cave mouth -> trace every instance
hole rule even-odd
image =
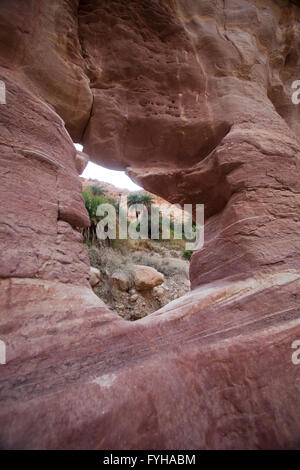
[[[81,176],[82,192],[86,208],[92,225],[82,230],[83,242],[88,254],[91,270],[96,275],[91,275],[90,282],[94,292],[112,311],[124,319],[130,321],[136,321],[155,312],[172,301],[190,292],[189,269],[190,250],[186,250],[186,239],[177,239],[173,232],[177,220],[183,219],[184,215],[182,210],[171,214],[169,239],[162,236],[162,225],[159,226],[159,239],[151,238],[152,218],[151,208],[163,205],[172,208],[170,203],[136,185],[124,172],[111,170],[89,162]],[[139,234],[139,238],[133,239],[129,236],[123,240],[120,236],[119,229],[120,211],[124,211],[123,200],[128,206],[128,213],[127,224],[138,222],[142,225],[144,216],[141,211],[135,211],[139,207],[131,204],[135,202],[144,205],[149,205],[147,210],[148,238],[142,238],[143,234]],[[97,223],[102,219],[96,216],[96,205],[109,203],[116,209],[117,227],[115,238],[108,237],[103,241],[97,235]],[[83,151],[82,145],[76,144],[76,150]]]

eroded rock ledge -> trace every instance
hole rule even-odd
[[[167,1],[115,0],[55,0],[51,2],[33,0],[28,3],[3,1],[0,6],[0,79],[6,83],[7,105],[0,105],[1,223],[1,301],[0,338],[7,343],[7,364],[0,367],[0,441],[3,448],[185,449],[204,448],[300,448],[300,405],[298,369],[291,361],[291,343],[300,336],[299,271],[300,234],[299,141],[300,107],[291,103],[291,83],[300,78],[299,53],[300,9],[293,2],[266,0]],[[175,203],[206,203],[205,247],[193,255],[191,266],[192,293],[132,325],[118,318],[93,294],[88,284],[89,266],[78,229],[88,224],[76,167],[76,153],[72,141],[81,141],[91,160],[127,171],[147,189]]]

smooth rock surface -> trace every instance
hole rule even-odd
[[[0,78],[6,85],[6,105],[0,105],[0,250],[0,338],[7,345],[7,364],[0,366],[0,446],[6,449],[300,449],[300,416],[299,367],[291,363],[292,342],[300,338],[300,186],[300,106],[293,105],[291,83],[300,79],[300,9],[294,2],[269,0],[147,0],[36,0],[0,1]],[[146,189],[176,203],[205,203],[205,245],[192,256],[190,271],[192,292],[133,324],[110,312],[89,288],[89,264],[79,231],[89,223],[81,193],[76,152],[72,141],[81,143],[92,161],[126,171]]]
[[[86,167],[89,161],[88,155],[83,152],[81,152],[77,151],[75,159],[75,163],[76,169],[79,175],[81,175]]]

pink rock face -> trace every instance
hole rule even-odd
[[[139,291],[150,290],[155,287],[162,284],[164,281],[164,275],[153,268],[148,266],[138,265],[133,265],[132,272],[133,280],[135,288]]]
[[[6,105],[0,105],[1,225],[0,338],[7,346],[7,363],[0,366],[0,442],[2,448],[183,449],[300,448],[299,366],[292,363],[292,342],[300,338],[300,235],[299,138],[300,107],[291,103],[292,82],[299,79],[300,9],[294,3],[248,0],[208,1],[66,0],[21,2],[4,0],[0,5],[0,78],[6,85]],[[193,291],[140,321],[130,324],[116,316],[93,294],[88,282],[90,270],[79,229],[90,224],[84,206],[78,174],[85,163],[78,159],[72,140],[82,143],[91,160],[127,171],[147,189],[175,203],[204,203],[206,216],[205,245],[192,256],[190,274]]]

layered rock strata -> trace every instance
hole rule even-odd
[[[0,79],[6,84],[6,104],[0,104],[1,218],[1,295],[0,337],[7,345],[7,365],[0,365],[0,440],[2,448],[184,449],[257,448],[300,448],[300,424],[299,367],[291,362],[291,343],[300,338],[299,134],[300,108],[291,102],[292,82],[299,79],[300,8],[294,2],[269,0],[161,1],[84,0],[24,1],[2,1],[0,7]],[[95,296],[89,286],[89,266],[79,230],[89,223],[84,207],[78,173],[81,167],[71,140],[81,142],[90,159],[116,169],[125,169],[146,189],[176,203],[204,203],[206,216],[205,245],[192,256],[190,273],[193,291],[144,319],[131,324],[117,317]]]

